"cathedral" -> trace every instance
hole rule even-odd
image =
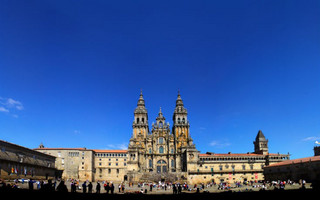
[[[173,115],[173,122],[172,131],[170,131],[170,125],[166,120],[162,113],[161,108],[156,119],[156,123],[152,123],[151,131],[149,128],[148,121],[148,114],[143,97],[142,92],[141,93],[134,114],[134,119],[132,127],[133,129],[133,133],[128,146],[128,154],[129,158],[128,163],[128,173],[132,178],[138,174],[135,172],[142,172],[145,174],[152,173],[165,174],[172,173],[180,175],[187,171],[188,168],[192,169],[196,169],[197,165],[197,160],[199,156],[199,152],[196,148],[191,137],[190,138],[188,115],[187,110],[184,105],[179,92],[176,102],[176,106]]]
[[[142,92],[141,91],[134,113],[134,118],[132,126],[132,133],[127,150],[107,150],[79,148],[47,148],[42,145],[34,150],[56,157],[55,166],[60,173],[60,177],[64,179],[75,179],[95,181],[101,181],[105,180],[117,182],[129,181],[130,182],[154,182],[161,181],[197,183],[212,182],[228,182],[232,183],[240,181],[257,181],[264,180],[263,170],[265,166],[283,161],[289,159],[289,154],[269,153],[268,141],[260,129],[253,143],[254,151],[245,153],[215,153],[211,152],[201,153],[197,150],[190,135],[190,125],[188,119],[188,114],[180,94],[178,93],[173,114],[173,124],[171,129],[169,122],[164,118],[161,108],[155,121],[149,129],[148,114]]]

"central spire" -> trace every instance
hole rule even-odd
[[[161,108],[161,106],[158,114],[158,117],[156,118],[157,122],[159,120],[163,120],[164,122],[165,119],[162,112]]]

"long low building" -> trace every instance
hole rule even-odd
[[[199,167],[197,171],[189,172],[190,176],[195,179],[202,180],[214,180],[217,182],[232,182],[255,181],[259,181],[264,180],[263,170],[265,166],[269,165],[271,163],[275,163],[280,162],[289,158],[288,155],[283,154],[265,153],[267,154],[251,153],[235,153],[219,154],[208,152],[205,154],[200,154],[199,163]]]
[[[10,179],[11,180],[19,178],[30,179],[28,178],[37,179],[52,179],[58,176],[55,166],[55,157],[50,155],[39,152],[28,148],[11,143],[1,140],[0,141],[0,178],[6,180]]]
[[[307,181],[308,182],[320,181],[320,155],[316,156],[308,157],[298,159],[288,160],[281,162],[269,165],[264,168],[264,172],[265,180],[271,181],[284,180],[291,180],[297,182],[303,180]]]
[[[47,148],[40,146],[41,147],[34,149],[42,153],[48,154],[56,157],[56,168],[62,172],[61,177],[63,179],[78,179],[82,181],[88,180],[91,181],[97,181],[110,180],[120,182],[127,179],[126,175],[127,161],[127,150],[95,150],[84,148]]]

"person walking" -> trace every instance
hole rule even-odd
[[[28,183],[29,187],[29,190],[33,190],[33,184],[34,182],[31,178]]]
[[[88,187],[88,193],[92,193],[92,190],[93,186],[91,182],[89,182]]]
[[[85,181],[82,185],[83,193],[86,193],[87,189],[87,186]]]
[[[56,190],[59,192],[63,192],[64,193],[68,192],[67,186],[65,184],[63,180],[59,183],[59,184]]]
[[[101,187],[99,182],[97,182],[96,189],[96,193],[100,193],[100,191]]]
[[[111,181],[111,187],[110,185],[111,193],[112,194],[114,194],[114,185]]]
[[[178,187],[178,194],[181,194],[182,188],[181,184],[179,184]]]
[[[106,194],[109,194],[110,187],[108,182],[107,184],[106,182],[105,190],[106,188]]]
[[[122,193],[124,193],[125,188],[125,184],[122,184],[121,189],[122,189]]]

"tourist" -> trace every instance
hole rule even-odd
[[[173,187],[173,194],[177,194],[177,189],[176,184],[173,184],[172,189]]]
[[[34,183],[32,179],[30,179],[28,183],[29,185],[29,190],[33,190],[33,183]]]
[[[99,182],[97,182],[96,189],[96,193],[100,193],[100,189],[101,187]]]
[[[110,191],[111,189],[111,194],[114,194],[114,185],[111,181]]]
[[[72,193],[76,192],[76,183],[75,182],[71,182],[71,191]]]
[[[124,193],[125,187],[125,185],[123,184],[121,185],[122,193]]]
[[[58,192],[68,192],[68,190],[65,184],[64,183],[63,179],[58,186],[57,189]]]
[[[182,188],[181,184],[179,184],[178,187],[178,194],[181,194]]]
[[[92,193],[92,188],[93,186],[91,182],[89,182],[88,187],[88,193]]]
[[[106,194],[109,194],[110,187],[108,182],[106,182],[105,185]]]
[[[82,185],[83,193],[86,193],[87,187],[86,183],[85,181]]]

